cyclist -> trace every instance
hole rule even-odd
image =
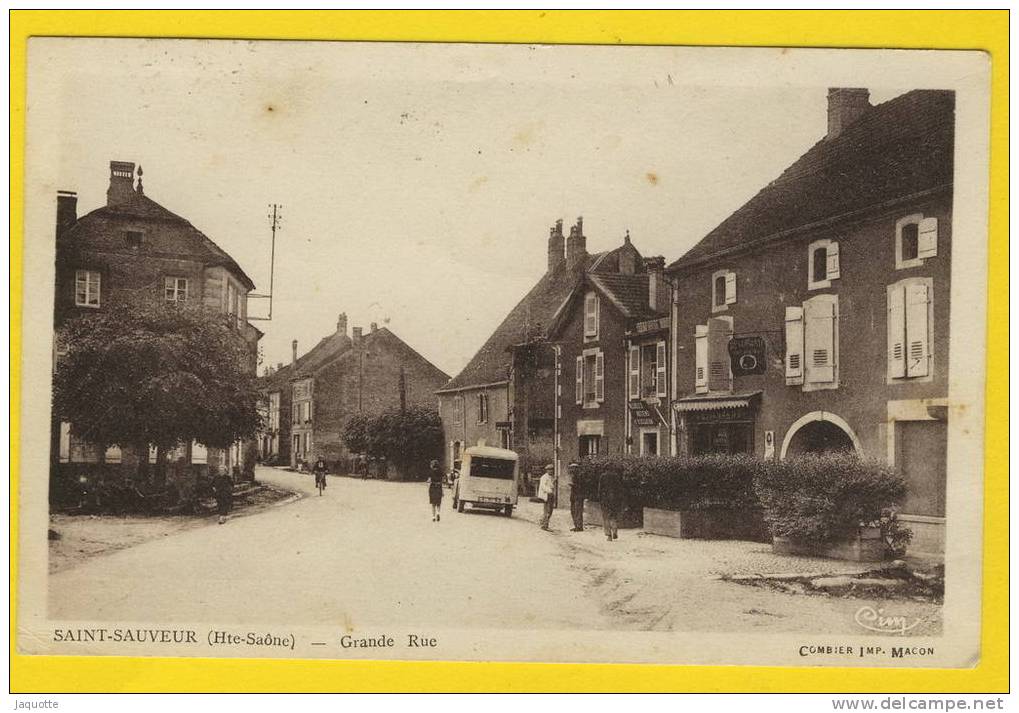
[[[318,458],[312,470],[314,472],[316,488],[317,486],[321,497],[326,486],[326,481],[327,467],[324,460],[322,458]]]

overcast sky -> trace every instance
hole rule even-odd
[[[745,51],[620,47],[557,47],[212,41],[32,39],[30,43],[29,155],[43,125],[55,156],[43,171],[45,191],[77,190],[80,215],[104,205],[111,158],[143,165],[146,195],[192,222],[236,259],[262,292],[268,291],[270,240],[267,206],[282,203],[283,225],[277,237],[273,320],[260,323],[265,363],[289,362],[291,339],[299,340],[301,354],[334,330],[338,313],[347,312],[351,326],[383,323],[451,376],[461,369],[500,321],[545,270],[548,227],[559,217],[567,226],[583,214],[590,252],[616,247],[627,229],[643,255],[663,255],[671,263],[825,134],[827,82],[803,79],[814,58],[810,51],[750,50]],[[875,103],[903,92],[903,88],[871,87]],[[252,300],[250,314],[263,314],[267,304]]]

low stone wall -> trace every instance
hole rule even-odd
[[[773,553],[785,555],[797,555],[828,558],[862,562],[875,562],[887,559],[887,549],[881,537],[880,528],[861,528],[857,536],[847,541],[831,544],[820,544],[795,541],[785,537],[774,537],[773,542]]]
[[[651,508],[643,508],[644,530],[648,533],[677,538],[696,539],[744,540],[762,542],[769,542],[771,538],[760,511],[744,512],[732,510],[708,510],[680,511]]]

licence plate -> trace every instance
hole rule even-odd
[[[478,498],[479,502],[499,503],[503,502],[503,498],[487,497],[482,496]]]

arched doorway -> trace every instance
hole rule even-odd
[[[787,430],[781,450],[781,457],[832,452],[847,451],[862,454],[861,445],[856,435],[845,421],[836,415],[828,412],[812,412],[799,419]]]

